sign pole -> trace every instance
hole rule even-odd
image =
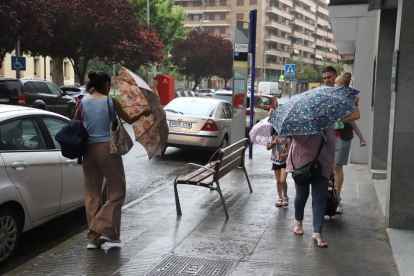
[[[249,49],[252,56],[251,78],[251,85],[250,106],[250,132],[253,127],[254,105],[254,98],[255,72],[256,50],[256,35],[257,15],[257,11],[255,8],[254,10],[250,10],[250,34],[249,39],[250,45]],[[252,159],[253,149],[253,145],[250,139],[249,140],[249,159]]]
[[[20,40],[18,39],[16,47],[16,56],[19,57],[20,57]],[[19,79],[20,79],[20,70],[16,70],[16,78]]]

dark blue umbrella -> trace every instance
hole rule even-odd
[[[274,111],[270,117],[269,121],[276,130],[279,136],[285,136],[306,135],[319,133],[335,123],[335,122],[348,116],[355,110],[355,104],[359,91],[349,87],[319,87],[292,97],[289,101]]]

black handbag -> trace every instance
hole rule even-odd
[[[316,159],[296,169],[294,165],[292,156],[292,152],[293,146],[291,149],[290,157],[292,165],[292,166],[294,170],[292,173],[292,177],[297,185],[299,186],[308,185],[322,175],[322,168],[318,159],[319,155],[325,142],[323,135],[322,138],[318,151],[316,158]]]

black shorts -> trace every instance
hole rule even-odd
[[[272,166],[272,170],[281,170],[282,168],[286,169],[286,163],[282,164],[283,165],[278,165],[273,163]]]

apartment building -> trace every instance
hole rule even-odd
[[[306,64],[321,65],[327,62],[337,62],[340,58],[333,40],[333,35],[329,20],[328,3],[324,0],[176,0],[175,4],[184,7],[188,14],[188,20],[185,26],[189,28],[201,28],[213,34],[220,35],[232,40],[237,20],[249,21],[249,13],[251,9],[257,9],[258,13],[257,32],[257,47],[256,74],[259,80],[263,79],[264,68],[266,68],[266,78],[276,80],[284,71],[287,59],[291,58],[295,59],[302,58]]]

